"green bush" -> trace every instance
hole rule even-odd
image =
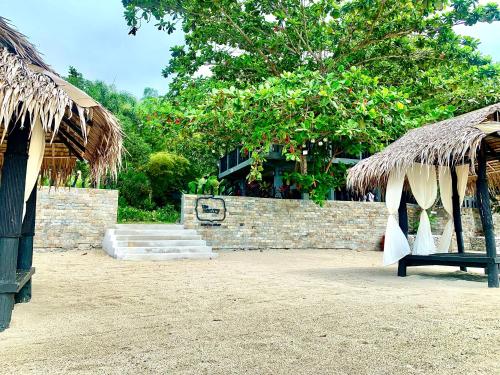
[[[128,206],[119,206],[118,211],[118,223],[174,223],[178,222],[181,214],[171,205],[166,206],[152,211],[143,210],[136,208]]]
[[[130,169],[119,174],[118,187],[120,195],[120,199],[124,200],[124,205],[142,209],[150,210],[154,208],[151,198],[152,191],[150,182],[145,173],[131,169]]]
[[[124,139],[124,146],[127,151],[124,156],[123,161],[124,166],[128,167],[133,166],[141,167],[148,163],[149,156],[152,152],[151,146],[144,141],[142,137],[134,132],[129,131]]]
[[[160,207],[172,202],[179,203],[182,191],[187,188],[188,181],[192,179],[192,173],[189,161],[184,157],[165,152],[158,152],[150,156],[149,161],[146,167],[146,172],[151,184],[153,201]]]
[[[188,185],[188,190],[190,194],[209,194],[216,195],[223,194],[226,188],[226,184],[225,180],[218,180],[217,176],[204,176],[196,180],[190,181]]]

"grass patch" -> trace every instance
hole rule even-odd
[[[176,210],[174,206],[168,205],[167,206],[153,210],[144,210],[132,207],[126,206],[118,206],[118,223],[175,223],[179,221],[180,217],[180,213]]]

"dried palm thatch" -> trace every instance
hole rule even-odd
[[[62,181],[71,173],[77,159],[89,161],[92,177],[96,180],[108,173],[115,177],[120,164],[122,151],[122,132],[116,118],[107,110],[83,92],[65,81],[45,64],[32,44],[21,34],[10,26],[4,18],[0,17],[0,146],[0,166],[2,163],[4,146],[8,139],[9,130],[16,124],[25,124],[27,119],[32,128],[38,118],[46,134],[46,143],[51,146],[46,146],[42,169],[42,173],[53,176],[53,180]]]
[[[365,193],[370,189],[377,187],[384,187],[391,171],[395,170],[404,171],[414,163],[420,163],[447,166],[469,163],[471,171],[469,186],[473,189],[476,152],[485,138],[488,149],[488,177],[490,181],[490,187],[498,189],[500,185],[500,164],[498,160],[500,153],[500,140],[497,135],[500,128],[500,102],[460,116],[412,130],[380,152],[360,162],[348,171],[348,186],[351,190],[361,193]]]

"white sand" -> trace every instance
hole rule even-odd
[[[394,267],[381,268],[381,254],[346,251],[303,251],[227,252],[214,261],[178,261],[166,263],[128,262],[114,260],[101,252],[47,253],[37,254],[35,261],[34,296],[31,303],[16,306],[11,328],[0,335],[0,374],[353,374],[500,374],[500,289],[488,289],[485,276],[470,277],[468,281],[452,268],[412,268],[407,278],[398,278]]]

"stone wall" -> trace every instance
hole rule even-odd
[[[197,230],[208,243],[216,249],[322,248],[333,249],[337,248],[359,250],[379,250],[387,219],[387,212],[384,203],[370,202],[325,201],[323,208],[310,201],[271,199],[247,197],[223,197],[227,211],[225,220],[219,223],[215,222],[216,226],[197,219],[195,210],[197,195],[184,195],[182,205],[182,221],[186,228]],[[477,236],[481,234],[480,220],[476,209],[463,208],[463,224],[465,245],[477,243]],[[433,232],[437,235],[441,234],[447,217],[443,209],[435,209],[436,222],[433,226]],[[419,216],[419,208],[408,204],[410,226]],[[500,229],[498,224],[496,230],[500,236]]]
[[[43,187],[38,191],[37,203],[36,232],[34,250],[64,250],[87,249],[101,246],[105,230],[109,226],[116,224],[118,200],[118,190],[67,188],[53,188]]]
[[[227,218],[217,226],[205,226],[196,218],[195,209],[196,195],[184,195],[182,207],[182,221],[186,228],[196,229],[208,243],[216,249],[298,248],[319,248],[378,249],[386,225],[385,208],[383,204],[370,202],[353,202],[327,201],[322,208],[310,201],[272,199],[245,197],[224,197],[227,210]]]

